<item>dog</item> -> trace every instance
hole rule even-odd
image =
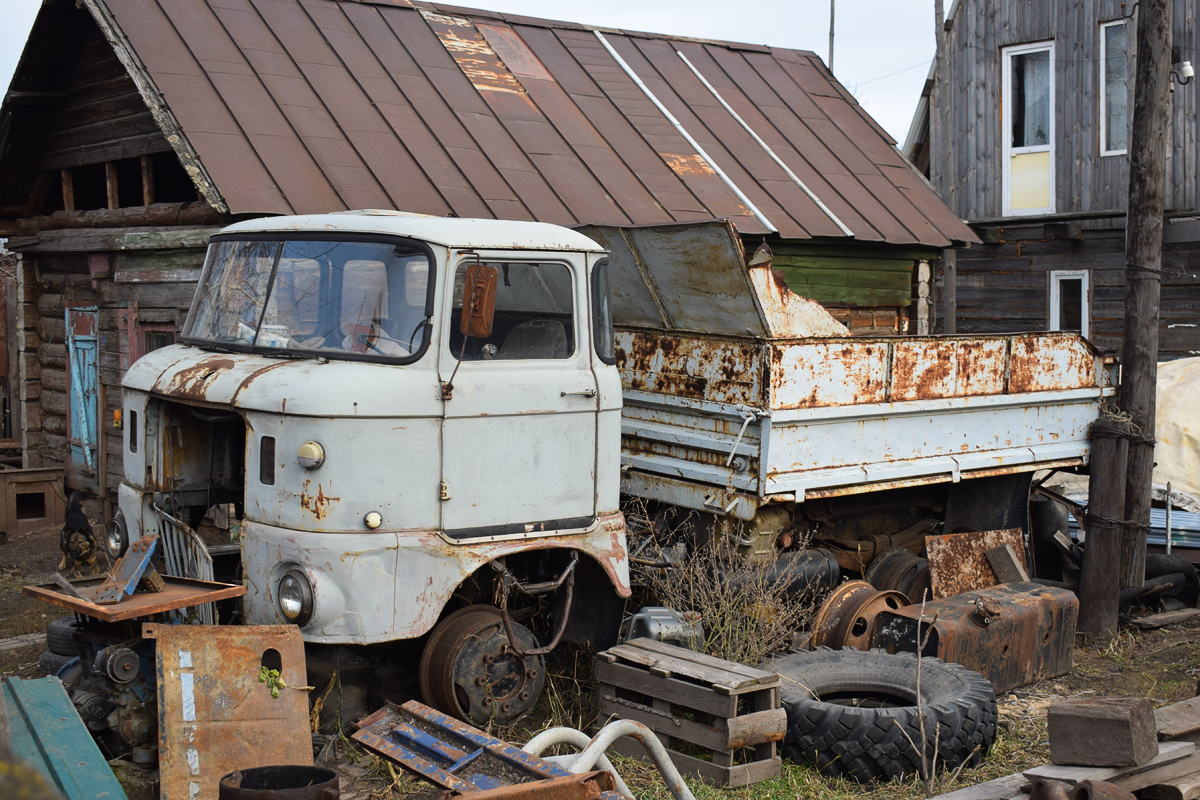
[[[60,549],[63,554],[58,570],[72,577],[81,577],[95,574],[98,570],[97,559],[98,547],[94,532],[87,517],[82,508],[83,493],[76,491],[69,498],[64,518],[64,524],[60,537]]]

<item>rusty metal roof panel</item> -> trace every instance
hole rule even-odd
[[[380,206],[431,214],[541,220],[563,224],[643,225],[729,217],[743,234],[778,232],[783,238],[841,237],[935,247],[975,238],[903,161],[889,140],[811,53],[606,29],[407,0],[85,0],[113,44],[126,53],[144,93],[178,121],[178,133],[232,213],[290,213]]]

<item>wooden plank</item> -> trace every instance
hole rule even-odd
[[[1200,773],[1195,773],[1186,776],[1161,783],[1148,786],[1141,791],[1140,796],[1148,800],[1197,800],[1200,796]]]
[[[988,561],[996,575],[1000,583],[1024,582],[1029,580],[1028,574],[1010,543],[1001,546],[989,549],[985,553]]]
[[[26,586],[21,589],[23,594],[41,599],[54,605],[108,622],[121,621],[229,598],[239,597],[247,593],[244,586],[212,582],[164,575],[165,587],[161,592],[148,593],[138,592],[116,605],[104,606],[67,596],[56,585]],[[78,592],[86,596],[93,596],[104,578],[92,578],[71,582]]]
[[[733,718],[718,720],[716,727],[718,731],[724,730],[722,749],[731,750],[773,742],[781,742],[785,737],[787,725],[787,714],[783,708],[776,708],[741,715]]]
[[[994,779],[990,781],[934,796],[931,800],[1006,800],[1022,795],[1022,788],[1030,782],[1024,774],[1020,772]]]
[[[726,767],[672,750],[668,750],[668,754],[673,762],[683,774],[702,778],[720,787],[734,787],[745,786],[778,776],[782,769],[782,760],[777,757],[773,759]],[[627,737],[618,740],[611,748],[622,755],[643,759],[647,758],[645,750],[639,743]]]
[[[1130,624],[1142,630],[1151,630],[1179,623],[1200,614],[1200,608],[1184,608],[1171,611],[1158,613],[1130,620]]]
[[[1159,739],[1171,739],[1200,730],[1200,697],[1194,697],[1157,709],[1154,713],[1157,731]]]
[[[598,659],[595,664],[595,675],[598,682],[650,695],[667,697],[679,705],[725,717],[731,717],[737,714],[737,697],[720,695],[710,690],[676,678],[650,674],[644,670],[617,663],[609,663]]]
[[[1031,780],[1058,780],[1073,785],[1082,780],[1088,779],[1114,782],[1118,779],[1127,777],[1180,760],[1195,753],[1197,745],[1191,742],[1179,742],[1169,741],[1160,743],[1159,753],[1155,758],[1143,765],[1132,767],[1108,767],[1068,766],[1048,764],[1025,770],[1022,775]]]
[[[107,207],[114,210],[120,206],[118,179],[116,164],[110,160],[104,163],[105,173],[105,178]]]
[[[1139,791],[1151,785],[1157,785],[1193,775],[1200,771],[1200,753],[1194,753],[1184,758],[1146,771],[1115,779],[1111,782],[1119,787],[1131,792]]]
[[[722,659],[703,653],[647,638],[640,638],[626,644],[704,666],[727,671],[742,676],[756,680],[759,684],[778,685],[781,680],[777,673]]]
[[[143,202],[143,206],[148,206],[154,203],[155,199],[153,162],[149,155],[142,155],[140,160]]]
[[[710,685],[712,690],[731,695],[737,688],[756,685],[756,679],[736,675],[726,671],[692,663],[673,656],[633,647],[626,644],[616,646],[606,651],[606,655],[648,668],[651,673],[667,677],[676,677]]]
[[[70,169],[63,168],[60,172],[60,179],[62,191],[62,199],[65,211],[71,211],[75,210],[75,203],[73,179],[73,175]]]
[[[727,733],[716,728],[671,714],[667,710],[655,708],[625,700],[608,691],[600,691],[599,717],[606,720],[609,716],[641,722],[661,736],[669,736],[696,745],[713,750],[724,750],[728,737]]]

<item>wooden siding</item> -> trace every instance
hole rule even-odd
[[[972,221],[996,219],[1002,216],[1003,148],[1001,125],[1002,49],[1012,45],[1053,40],[1055,44],[1055,165],[1056,215],[1123,210],[1128,179],[1127,155],[1099,156],[1099,24],[1121,18],[1120,0],[1081,0],[1065,3],[1037,0],[962,0],[949,35],[949,90],[941,94],[952,103],[950,140],[955,148],[948,176],[944,174],[943,161],[935,156],[930,163],[931,180],[958,215]],[[1174,90],[1166,207],[1170,210],[1197,208],[1197,101],[1195,84]],[[1199,64],[1195,1],[1175,0],[1174,43],[1182,48],[1183,57]],[[938,113],[932,114],[933,125],[941,123]]]
[[[1123,227],[1085,228],[1079,241],[1063,241],[1045,237],[1041,223],[993,229],[1002,240],[958,252],[957,286],[958,333],[989,333],[1043,330],[1049,328],[1050,271],[1088,269],[1090,290],[1090,339],[1101,348],[1119,354],[1123,327],[1125,238]],[[1200,354],[1200,240],[1171,242],[1164,248],[1160,338],[1160,361]]]
[[[79,57],[79,63],[65,100],[39,158],[38,171],[48,171],[68,167],[112,161],[170,150],[170,146],[140,96],[135,85],[99,31],[94,28]]]
[[[64,315],[67,306],[90,305],[98,306],[98,373],[101,399],[97,423],[104,492],[89,480],[74,488],[87,488],[112,500],[123,476],[123,432],[113,427],[113,412],[122,407],[121,381],[129,365],[130,333],[140,335],[141,326],[181,328],[195,290],[194,273],[203,265],[204,246],[193,246],[169,250],[161,249],[99,253],[89,247],[97,238],[97,231],[81,231],[55,238],[54,248],[86,247],[85,252],[37,252],[38,244],[27,247],[21,258],[20,361],[23,373],[22,408],[28,467],[61,466],[68,462],[69,412],[68,370]],[[105,255],[112,266],[108,277],[93,280],[89,271],[89,255]],[[154,270],[157,281],[132,282],[122,279],[137,270]],[[103,234],[119,239],[122,232],[109,229]],[[172,239],[170,230],[159,230],[164,240]]]

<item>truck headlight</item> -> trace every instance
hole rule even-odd
[[[109,555],[114,559],[120,558],[125,553],[129,542],[127,525],[123,513],[119,511],[108,524],[105,537],[105,545]]]
[[[297,568],[293,568],[283,575],[278,584],[276,595],[279,609],[284,618],[292,623],[301,625],[308,621],[312,614],[313,608],[313,594],[311,586],[307,577],[303,571]]]

